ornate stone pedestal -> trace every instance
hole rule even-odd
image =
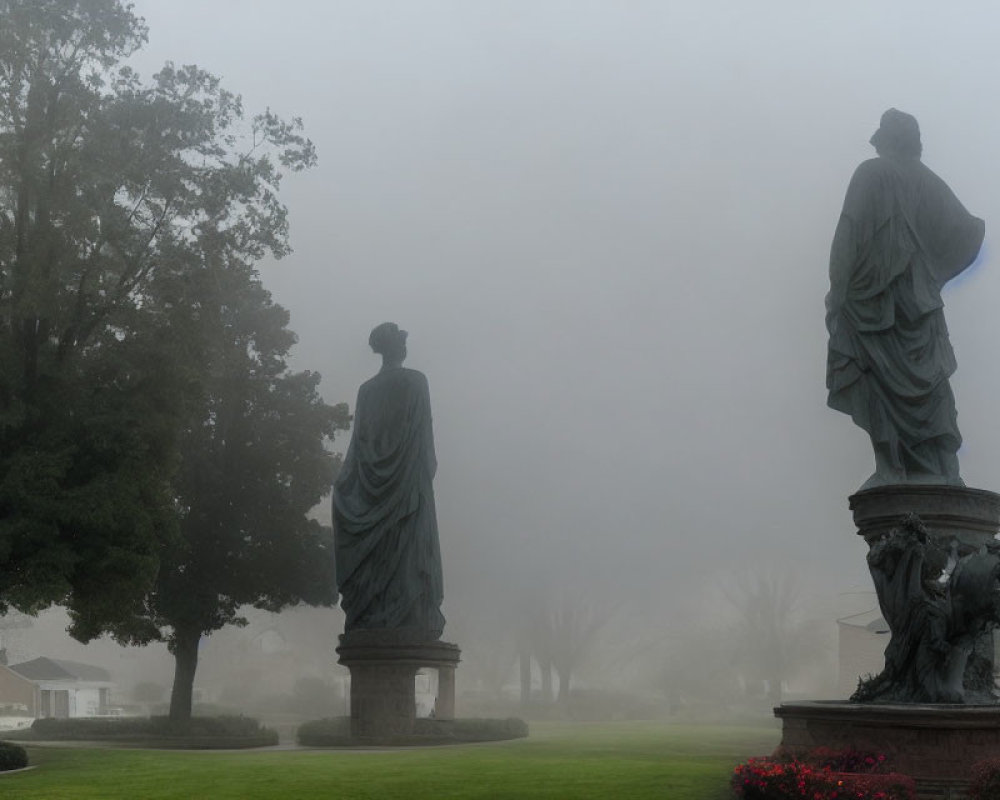
[[[415,695],[415,680],[417,669],[432,668],[438,671],[438,695],[435,707],[435,719],[454,719],[455,707],[455,670],[460,658],[460,651],[456,645],[439,641],[423,641],[398,631],[362,630],[341,635],[338,650],[340,664],[349,667],[351,674],[351,736],[365,739],[387,739],[413,734],[416,706]]]
[[[956,556],[962,557],[979,551],[985,542],[994,539],[1000,529],[1000,495],[988,491],[957,486],[908,484],[879,487],[858,492],[848,498],[858,532],[870,546],[898,526],[907,514],[915,513],[924,524],[929,535],[944,552],[950,552],[954,544]],[[966,703],[989,703],[993,700],[995,651],[993,631],[987,630],[976,637],[973,651],[965,669]]]
[[[1000,755],[1000,706],[922,705],[875,705],[833,702],[784,703],[774,711],[783,724],[782,747],[794,754],[804,754],[818,747],[882,752],[891,757],[895,770],[913,777],[917,783],[919,798],[962,798],[969,779],[972,765],[978,761]]]
[[[821,746],[836,749],[876,750],[891,756],[896,770],[916,778],[920,798],[962,798],[974,763],[985,758],[1000,757],[1000,705],[946,705],[828,702],[787,703],[775,709],[775,715],[782,720],[782,748],[800,754]],[[1000,494],[957,486],[917,485],[894,485],[863,490],[850,497],[850,505],[858,532],[870,546],[897,528],[908,513],[918,514],[929,534],[947,552],[956,543],[958,557],[976,552],[1000,531]],[[990,631],[976,639],[974,657],[977,679],[984,684],[964,696],[990,700],[992,685],[993,643]],[[965,671],[965,687],[970,687],[970,672]]]
[[[909,484],[878,487],[857,492],[848,499],[859,535],[863,536],[869,545],[898,525],[905,515],[912,512],[918,515],[933,535],[949,544],[954,540],[966,548],[978,548],[985,541],[994,538],[1000,529],[1000,495],[993,492],[965,487]]]

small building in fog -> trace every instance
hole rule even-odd
[[[848,698],[856,689],[860,678],[879,674],[884,667],[884,652],[890,638],[889,627],[878,608],[838,619],[838,650],[839,654],[838,675],[838,695],[842,698]]]
[[[10,713],[23,712],[24,716],[64,718],[102,716],[110,713],[110,698],[113,685],[109,671],[102,668],[77,662],[40,657],[22,663],[0,667],[0,708]]]

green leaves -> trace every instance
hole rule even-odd
[[[287,212],[278,196],[283,172],[313,166],[316,153],[297,119],[287,123],[270,112],[247,118],[240,98],[203,69],[168,63],[147,82],[121,62],[146,41],[146,26],[120,0],[0,0],[0,610],[8,603],[32,612],[56,601],[70,607],[74,634],[84,641],[106,631],[123,641],[147,641],[178,621],[197,617],[201,631],[235,620],[237,607],[246,601],[269,607],[304,598],[326,603],[333,588],[322,589],[322,532],[304,516],[329,485],[333,461],[323,442],[348,423],[346,407],[327,407],[317,393],[318,375],[289,375],[284,359],[294,340],[285,311],[273,303],[253,270],[256,259],[289,253]]]

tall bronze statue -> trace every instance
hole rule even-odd
[[[946,184],[920,161],[922,147],[916,118],[892,108],[882,115],[880,127],[870,139],[879,156],[859,165],[849,185],[830,253],[830,291],[826,300],[829,345],[827,373],[828,405],[849,415],[871,436],[877,469],[862,488],[891,484],[916,483],[961,485],[957,455],[961,440],[949,377],[957,367],[943,313],[941,287],[974,262],[984,238],[984,222],[968,213]]]
[[[422,640],[437,640],[443,631],[444,618],[440,610],[443,594],[441,560],[432,482],[436,469],[428,385],[424,374],[404,367],[407,333],[393,323],[382,323],[372,331],[368,343],[383,360],[382,370],[360,387],[355,410],[352,438],[342,469],[334,484],[333,507],[337,583],[346,617],[345,633],[361,630],[395,631]]]

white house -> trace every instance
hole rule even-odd
[[[19,702],[27,706],[30,716],[63,718],[100,716],[109,713],[110,697],[113,686],[109,672],[102,668],[77,662],[40,657],[29,661],[8,666],[5,675],[0,677],[0,705],[4,702],[5,689],[16,690]],[[25,702],[30,692],[30,702]]]
[[[860,613],[837,619],[839,638],[839,676],[838,685],[840,697],[847,698],[856,690],[860,678],[879,674],[884,666],[884,652],[890,638],[889,626],[876,608]]]

